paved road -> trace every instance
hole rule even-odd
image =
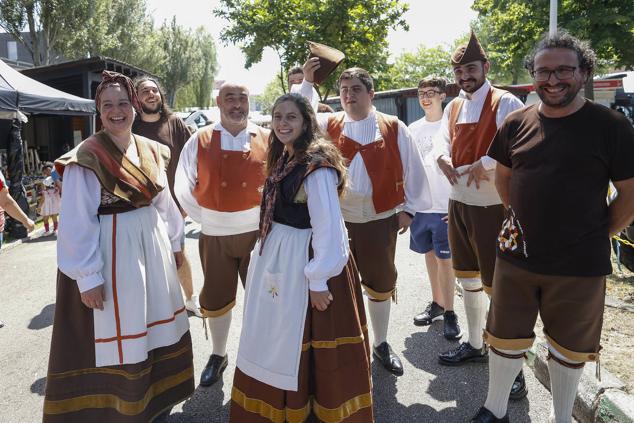
[[[405,375],[398,379],[384,371],[381,367],[373,365],[374,402],[376,423],[451,422],[467,422],[485,400],[487,381],[487,367],[483,364],[475,364],[460,368],[447,368],[437,364],[436,353],[457,345],[442,338],[442,323],[438,322],[429,328],[419,328],[412,325],[412,317],[422,309],[431,296],[422,257],[408,250],[408,239],[406,235],[398,237],[397,264],[399,272],[398,304],[393,304],[389,341],[402,358],[405,366]],[[40,421],[55,300],[55,236],[36,239],[0,253],[0,318],[6,325],[0,331],[0,423],[27,423]],[[192,397],[173,409],[169,422],[226,422],[228,418],[228,406],[241,320],[241,306],[235,308],[228,349],[230,363],[222,381],[209,388],[198,387]],[[510,405],[510,418],[512,422],[546,422],[550,405],[550,395],[527,368],[526,374],[530,392],[528,398]],[[205,340],[201,319],[191,316],[190,320],[194,349],[195,369],[197,376],[204,366],[211,351],[210,341]],[[201,287],[202,279],[197,250],[198,226],[188,222],[186,248],[194,270],[194,282],[197,288]],[[459,299],[456,312],[464,323],[464,311]],[[240,290],[238,304],[242,304],[242,291]]]

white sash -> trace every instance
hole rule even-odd
[[[469,205],[478,206],[488,206],[501,204],[500,198],[495,186],[495,169],[486,171],[489,180],[483,180],[479,182],[480,187],[476,189],[476,185],[473,181],[467,188],[468,175],[463,175],[458,178],[458,183],[451,186],[450,199]],[[455,169],[460,173],[467,169],[470,165],[464,165]]]

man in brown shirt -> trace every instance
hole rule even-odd
[[[164,95],[158,81],[148,76],[144,76],[135,80],[135,88],[142,107],[142,111],[135,121],[132,129],[133,133],[137,134],[156,141],[169,147],[171,158],[167,169],[168,185],[173,198],[184,216],[186,215],[180,206],[174,194],[174,180],[179,157],[182,149],[191,134],[182,119],[171,112],[164,101]],[[191,266],[185,253],[183,263],[178,272],[180,283],[186,298],[185,304],[187,309],[198,317],[202,317],[199,307],[198,296],[194,295],[193,288]],[[183,232],[181,243],[184,251],[184,234]]]
[[[563,32],[542,39],[526,63],[541,102],[509,114],[493,140],[488,155],[497,161],[495,180],[497,190],[506,209],[506,219],[499,234],[491,304],[484,338],[491,350],[489,357],[489,386],[486,402],[471,422],[508,422],[507,401],[515,376],[522,366],[522,358],[535,339],[534,328],[538,312],[543,322],[549,350],[548,364],[553,401],[550,422],[570,422],[578,385],[585,362],[598,361],[605,292],[605,275],[611,273],[610,238],[634,219],[634,129],[623,115],[585,99],[579,92],[593,72],[595,54],[587,44]],[[608,206],[606,199],[610,180],[618,190],[618,197]]]

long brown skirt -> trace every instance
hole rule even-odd
[[[56,309],[55,313],[45,396],[43,423],[94,423],[107,422],[144,423],[152,420],[161,413],[190,396],[194,390],[192,345],[189,331],[175,344],[150,351],[146,360],[140,363],[117,366],[95,367],[93,312],[82,304],[76,282],[58,271]]]
[[[360,282],[357,276],[356,268],[351,259],[340,275],[329,280],[328,285],[334,299],[326,311],[320,312],[311,308],[309,303],[304,330],[302,352],[300,361],[298,391],[286,391],[273,387],[248,376],[236,368],[234,376],[230,414],[230,423],[298,423],[302,422],[349,423],[368,423],[373,421],[369,349],[366,320]]]

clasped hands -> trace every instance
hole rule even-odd
[[[480,159],[461,172],[459,172],[452,166],[451,159],[443,155],[437,158],[437,163],[440,169],[449,181],[452,186],[458,183],[458,178],[465,175],[468,175],[467,183],[467,187],[471,185],[471,183],[475,183],[476,189],[480,189],[480,182],[484,180],[489,181],[489,178],[483,165]]]

